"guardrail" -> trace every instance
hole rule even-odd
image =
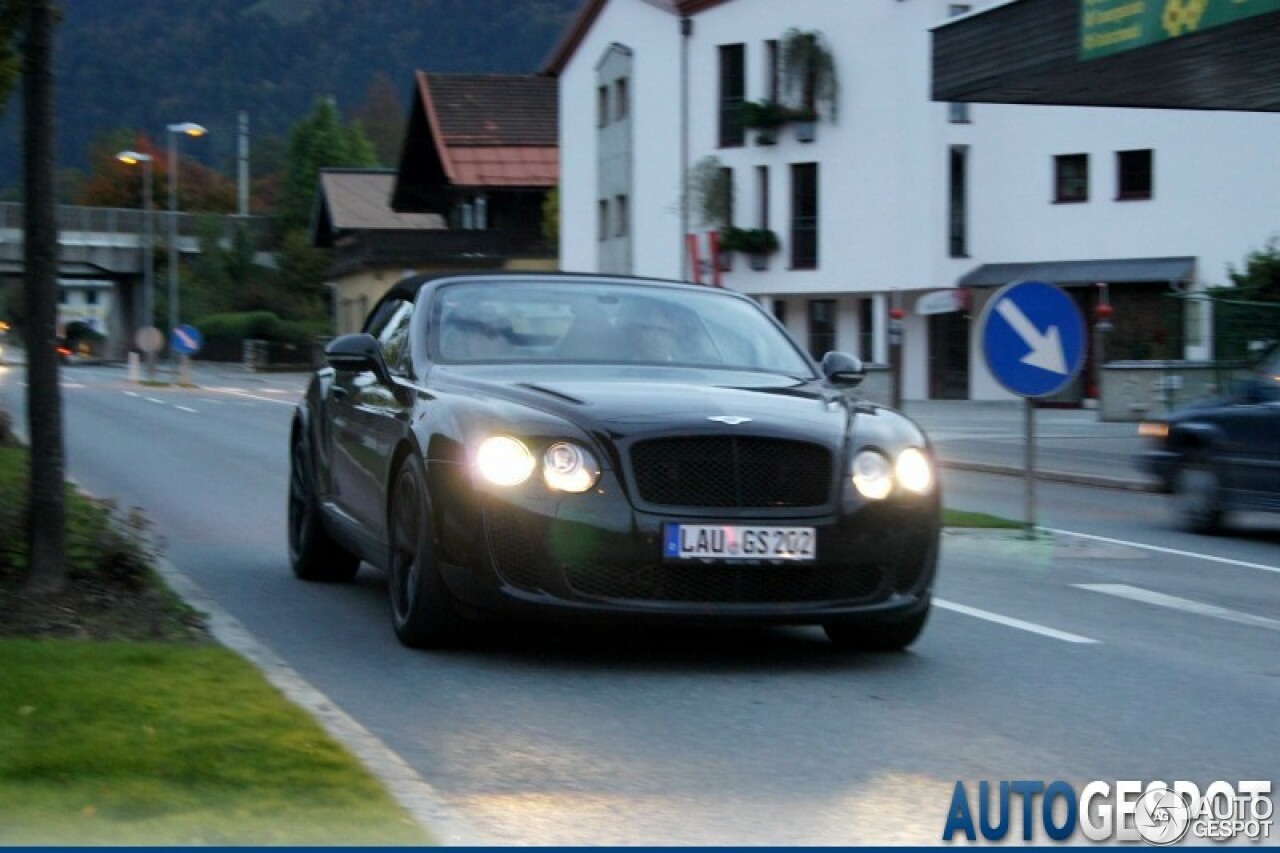
[[[63,233],[126,235],[142,235],[146,231],[145,212],[141,209],[97,207],[69,205],[57,205],[56,210],[57,228]],[[272,226],[272,219],[260,216],[240,217],[236,215],[180,212],[177,216],[179,237],[196,237],[200,234],[199,223],[211,216],[223,219],[227,237],[230,237],[232,224],[245,221],[255,236],[260,238],[268,235]],[[0,229],[24,230],[24,205],[19,202],[0,202]],[[165,210],[153,210],[156,239],[162,239],[168,232],[170,213]]]

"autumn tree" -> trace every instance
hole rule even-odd
[[[116,156],[121,150],[132,150],[152,156],[153,184],[152,208],[160,212],[168,207],[169,166],[167,153],[145,134],[127,130],[117,130],[99,137],[91,148],[89,172],[76,197],[75,204],[105,207],[141,207],[141,186],[137,167],[121,163]],[[180,157],[179,210],[186,212],[231,213],[237,208],[236,185],[231,179],[193,159]]]

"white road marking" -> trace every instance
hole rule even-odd
[[[181,405],[175,405],[175,408],[179,410],[191,413],[198,413],[198,410],[196,409]]]
[[[934,597],[933,604],[941,608],[973,617],[1070,643],[1081,644],[1094,644],[1100,642],[1094,639],[983,610],[944,600]]]
[[[1106,594],[1134,601],[1220,619],[1246,625],[1280,631],[1280,620],[1272,619],[1140,588],[1122,584],[1074,584],[1077,588]]]
[[[158,404],[165,405],[165,401],[152,397],[145,397],[144,399],[150,402]]]
[[[141,395],[135,392],[126,390],[123,393],[128,396],[135,398],[139,398]]]
[[[292,401],[281,400],[273,398],[254,395],[243,389],[223,387],[212,387],[205,390],[221,393],[225,393],[235,397],[279,404],[292,407],[297,404]]]
[[[1280,566],[1262,564],[1194,552],[1175,549],[1073,531],[1047,528],[1051,533],[1073,536],[1111,544],[1122,545],[1162,553],[1214,562],[1238,567],[1254,569],[1280,574]]]

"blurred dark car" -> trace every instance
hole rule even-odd
[[[582,275],[513,273],[404,279],[374,307],[362,333],[334,338],[293,420],[288,538],[293,571],[303,580],[348,581],[364,561],[387,572],[393,627],[406,646],[435,647],[456,643],[471,617],[491,613],[526,613],[546,616],[822,625],[837,645],[899,649],[917,639],[929,612],[940,531],[940,503],[933,450],[920,428],[898,413],[850,396],[864,374],[857,358],[833,352],[817,366],[755,300],[724,290],[670,282]]]
[[[1158,421],[1143,423],[1139,430],[1150,446],[1140,457],[1140,467],[1157,476],[1163,491],[1173,494],[1176,514],[1184,527],[1197,532],[1213,532],[1221,526],[1227,513],[1234,510],[1280,512],[1280,346],[1272,348],[1258,363],[1251,378],[1235,396],[1192,404]]]

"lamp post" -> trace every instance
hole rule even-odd
[[[138,329],[151,328],[154,324],[154,236],[152,191],[153,181],[153,157],[149,154],[128,150],[119,152],[115,157],[122,163],[141,166],[143,179],[143,200],[145,239],[145,257],[143,269],[143,291],[142,320]],[[144,351],[149,379],[155,380],[155,350],[148,347]]]
[[[206,135],[209,131],[201,125],[189,122],[167,124],[168,137],[169,181],[169,243],[168,252],[169,280],[169,335],[172,336],[173,330],[179,324],[178,279],[178,257],[177,250],[178,228],[178,172],[177,139],[180,135],[199,137]],[[176,369],[176,353],[170,345],[170,363]]]

